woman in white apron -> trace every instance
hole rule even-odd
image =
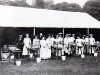
[[[77,49],[79,50],[76,50],[76,54],[79,55],[83,55],[83,48],[82,39],[79,37],[77,37],[76,41]]]
[[[40,40],[40,47],[41,45],[40,52],[40,58],[43,59],[48,59],[48,54],[47,47],[47,43],[44,36],[43,38],[42,36],[42,40]]]
[[[63,44],[63,39],[61,35],[63,33],[59,33],[58,37],[59,43],[58,44],[59,52],[59,56],[63,55],[62,54]]]
[[[51,58],[51,50],[52,42],[50,34],[46,40],[47,44],[47,50],[48,52],[47,51],[48,57],[49,58]]]
[[[29,38],[29,34],[26,34],[26,39],[25,37],[23,41],[24,45],[22,55],[26,57],[29,53],[29,49],[31,48],[31,39]]]
[[[93,34],[90,34],[89,42],[90,44],[91,49],[89,51],[90,53],[94,53],[95,49],[94,45],[95,43],[95,39],[93,38]]]
[[[64,39],[64,49],[62,51],[62,55],[64,55],[64,51],[66,53],[68,53],[68,36],[67,33]]]
[[[35,52],[36,51],[39,56],[40,52],[40,39],[39,41],[38,36],[35,36],[34,40],[33,38],[33,43],[32,48],[34,51],[34,52],[33,55]],[[34,49],[35,49],[36,50],[34,50]]]
[[[70,46],[73,42],[73,38],[69,36],[71,36],[72,35],[68,34],[68,38],[67,39],[66,44],[68,48],[68,55],[71,54],[72,54],[71,46]]]

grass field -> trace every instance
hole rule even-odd
[[[13,63],[5,62],[0,62],[0,75],[100,75],[100,55],[99,53],[98,57],[95,57],[91,55],[85,55],[87,56],[83,59],[79,57],[67,57],[67,59],[65,61],[52,59],[47,60],[43,60],[39,63],[35,63],[37,62],[35,60],[31,61],[27,60],[28,61],[23,60],[22,63],[22,65],[18,67],[19,66],[14,65]]]

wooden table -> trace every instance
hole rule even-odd
[[[14,55],[14,60],[16,60],[15,54],[19,55],[18,56],[18,59],[20,59],[20,57],[22,50],[17,48],[14,50],[8,50],[10,51],[10,55]]]
[[[33,53],[35,55],[36,52],[38,58],[39,56],[40,58],[40,47],[31,47],[30,49],[30,53]]]
[[[63,44],[62,46],[57,45],[53,45],[52,48],[53,53],[55,53],[55,55],[53,57],[57,59],[59,56],[59,52],[60,50],[61,54],[60,58],[62,55]]]

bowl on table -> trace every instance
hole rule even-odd
[[[16,50],[17,47],[11,46],[7,48],[12,51]]]

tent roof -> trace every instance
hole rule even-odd
[[[0,5],[0,26],[9,27],[48,27],[61,28],[65,27],[63,28],[100,28],[100,22],[89,15],[90,14],[79,12],[74,12],[60,11],[52,10],[40,9],[30,8],[20,7],[6,6]]]

